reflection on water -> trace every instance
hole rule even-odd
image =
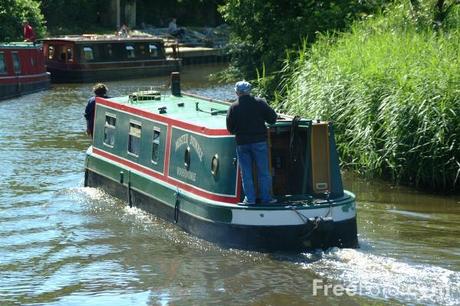
[[[368,182],[349,174],[345,175],[345,186],[357,194],[360,239],[361,249],[334,249],[307,254],[269,254],[223,249],[178,230],[174,225],[158,219],[107,195],[96,189],[82,187],[85,149],[91,144],[84,134],[85,124],[82,114],[93,84],[64,84],[53,86],[52,90],[0,102],[0,192],[0,305],[32,304],[61,305],[156,305],[225,304],[284,305],[327,304],[331,305],[382,304],[439,304],[454,305],[460,303],[460,198],[427,195],[404,188],[394,188],[385,183],[374,181]],[[222,68],[218,66],[196,66],[181,73],[183,89],[222,99],[233,99],[232,85],[218,85],[210,83],[205,76]],[[168,77],[107,83],[110,95],[114,96],[167,83]],[[336,295],[314,287],[315,280],[323,285],[341,286],[356,294]]]

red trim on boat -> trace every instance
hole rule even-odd
[[[0,74],[0,84],[9,84],[14,83],[14,84],[19,82],[27,84],[28,83],[33,83],[39,81],[45,81],[49,79],[49,74],[45,73],[41,74],[33,75],[11,76],[1,76]]]
[[[217,195],[209,192],[181,182],[174,179],[174,180],[164,175],[159,174],[156,172],[138,164],[119,157],[108,152],[93,147],[93,153],[98,155],[131,168],[135,170],[148,175],[165,182],[202,197],[208,199],[221,202],[234,204],[238,203],[239,192],[237,195],[237,197]]]
[[[172,132],[172,126],[170,125],[168,125],[167,130],[166,147],[164,159],[164,175],[165,177],[168,176],[169,170],[170,158],[171,144],[172,138],[171,140]]]

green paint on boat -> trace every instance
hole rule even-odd
[[[247,241],[256,239],[258,230],[267,231],[285,224],[282,230],[288,233],[299,231],[299,237],[289,237],[288,242],[298,245],[317,245],[310,241],[302,242],[302,234],[311,222],[330,222],[332,210],[339,215],[341,229],[328,236],[336,238],[318,245],[357,245],[355,195],[343,189],[334,138],[332,123],[281,116],[276,123],[267,127],[273,184],[273,195],[279,200],[276,205],[238,206],[244,196],[237,166],[235,138],[226,131],[225,118],[229,103],[191,95],[174,95],[152,91],[145,91],[122,97],[97,99],[93,145],[88,151],[86,165],[89,185],[111,184],[107,190],[119,189],[112,194],[126,198],[129,204],[137,205],[156,214],[155,208],[163,218],[172,220],[188,231],[201,237],[220,240],[223,232],[229,231],[235,241],[244,241],[244,228],[252,223],[259,229],[249,236]],[[283,239],[281,235],[274,242],[261,237],[261,245],[274,243],[282,249]],[[350,227],[349,233],[340,233],[343,229]]]

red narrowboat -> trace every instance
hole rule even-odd
[[[44,52],[47,68],[51,74],[52,82],[90,82],[167,75],[180,68],[180,60],[176,58],[170,58],[166,56],[163,40],[157,37],[144,35],[140,36],[123,37],[112,35],[101,35],[86,34],[43,39]]]
[[[50,83],[50,77],[46,70],[41,46],[37,46],[30,43],[2,43],[0,46],[0,100],[38,91],[49,88]]]

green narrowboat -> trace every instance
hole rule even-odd
[[[138,92],[122,97],[96,99],[95,123],[93,144],[87,151],[85,166],[85,186],[101,188],[110,194],[124,200],[131,206],[137,207],[176,224],[187,232],[225,247],[264,251],[302,251],[317,248],[358,246],[355,195],[343,189],[332,123],[280,115],[276,123],[267,127],[270,148],[269,152],[273,179],[272,194],[279,201],[275,204],[259,204],[248,206],[241,203],[244,197],[236,156],[235,138],[226,131],[226,114],[229,103],[180,92],[180,85],[173,83],[172,94],[153,91]]]

